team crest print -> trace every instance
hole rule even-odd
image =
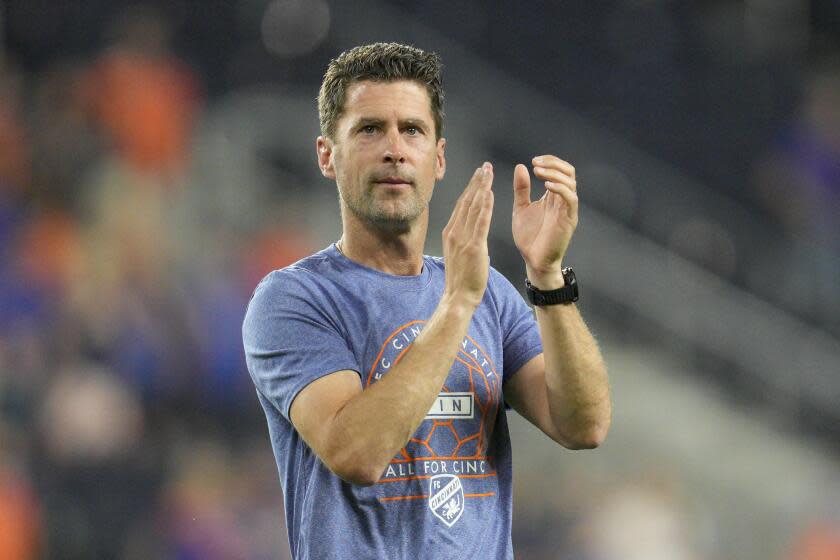
[[[450,527],[458,521],[472,500],[494,497],[498,488],[491,443],[494,427],[500,410],[501,394],[501,381],[490,356],[475,339],[468,335],[463,340],[445,382],[425,418],[403,449],[392,459],[378,482],[381,502],[397,504],[406,507],[417,507],[419,500],[424,500],[436,518]],[[422,331],[426,321],[414,320],[393,330],[383,342],[365,379],[365,388],[386,376],[399,362]]]
[[[436,475],[431,477],[429,484],[429,492],[428,505],[434,515],[449,527],[452,527],[460,518],[464,510],[464,496],[463,487],[459,478],[454,475]]]

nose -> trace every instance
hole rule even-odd
[[[383,156],[384,161],[387,163],[404,163],[405,159],[402,151],[400,134],[396,131],[392,131],[387,136],[385,150]]]
[[[405,159],[401,152],[402,151],[389,149],[384,153],[384,161],[387,163],[404,163]]]

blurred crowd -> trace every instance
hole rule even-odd
[[[27,71],[8,53],[0,63],[0,559],[81,558],[277,559],[287,555],[280,488],[262,414],[243,363],[240,326],[251,290],[264,274],[320,248],[317,233],[298,226],[284,228],[289,209],[282,206],[282,188],[265,215],[273,219],[243,223],[247,218],[201,204],[202,186],[194,159],[194,133],[212,101],[203,90],[204,77],[170,50],[167,23],[155,12],[140,10],[116,19],[108,29],[106,46],[84,58],[57,59],[36,72]],[[799,117],[768,151],[770,162],[756,176],[770,211],[796,235],[809,234],[836,248],[837,202],[840,189],[840,74],[831,68],[816,75]],[[678,498],[664,484],[619,487],[569,513],[568,527],[542,527],[538,512],[523,512],[516,524],[523,558],[555,558],[562,551],[593,559],[628,559],[626,543],[644,533],[658,548],[631,558],[694,558],[686,541]],[[817,527],[803,537],[791,559],[810,560],[840,557],[836,527]]]
[[[10,57],[0,63],[0,450],[0,558],[278,558],[286,546],[282,526],[282,499],[264,424],[242,357],[240,327],[251,289],[265,272],[295,260],[310,250],[299,233],[288,243],[278,231],[266,232],[193,215],[190,221],[178,220],[189,198],[193,131],[205,105],[200,76],[168,51],[165,22],[152,13],[137,12],[114,23],[109,46],[88,60],[58,61],[40,74],[23,74]]]

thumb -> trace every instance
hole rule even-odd
[[[531,183],[529,173],[527,167],[522,164],[517,164],[514,170],[513,182],[514,196],[514,210],[521,207],[525,207],[529,205],[531,201],[530,197],[531,187]]]

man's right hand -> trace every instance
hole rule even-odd
[[[492,165],[486,161],[481,168],[477,169],[464,191],[457,201],[451,217],[442,234],[445,266],[445,289],[444,296],[455,302],[470,305],[473,309],[479,305],[485,292],[489,272],[488,235],[492,213],[494,197],[492,189],[493,175]]]

